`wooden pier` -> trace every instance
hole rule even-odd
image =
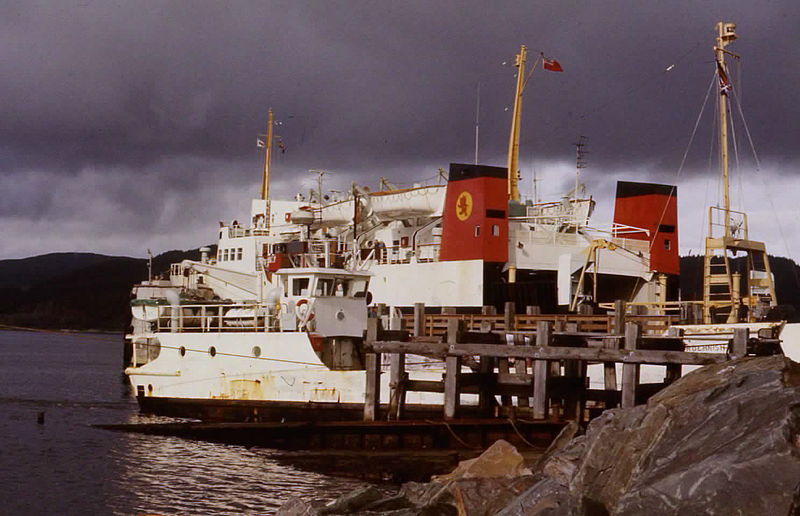
[[[461,394],[477,395],[477,410],[480,416],[558,422],[569,420],[585,421],[607,408],[634,406],[682,376],[684,365],[701,366],[741,357],[756,351],[769,353],[779,351],[779,341],[771,336],[751,336],[748,328],[736,327],[728,344],[728,353],[686,352],[686,342],[681,330],[668,326],[678,319],[673,316],[628,315],[624,301],[618,301],[611,315],[515,315],[513,303],[508,303],[504,314],[498,315],[485,308],[483,314],[456,314],[449,310],[442,314],[426,314],[423,304],[416,304],[412,317],[379,317],[380,312],[369,319],[365,344],[367,377],[364,411],[364,421],[403,420],[406,394],[414,391],[443,393],[442,418],[446,421],[458,420],[463,414]],[[438,359],[444,361],[444,373],[439,381],[414,379],[404,363],[408,354]],[[640,365],[666,365],[663,383],[640,383]],[[603,364],[603,389],[590,389],[587,368],[590,364]],[[384,353],[388,355],[390,382],[389,393],[380,393],[381,364]],[[621,364],[621,378],[617,379],[617,364]],[[474,415],[476,407],[469,405],[469,413]]]

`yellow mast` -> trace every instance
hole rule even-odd
[[[520,198],[518,184],[519,178],[518,162],[522,98],[525,80],[525,67],[527,48],[524,44],[520,48],[520,53],[516,55],[517,79],[516,93],[512,117],[511,131],[509,140],[508,161],[508,200],[519,201]]]
[[[268,118],[267,131],[265,145],[265,149],[261,195],[261,199],[269,201],[270,171],[272,142],[273,136],[273,112],[271,107],[268,112]],[[266,220],[269,220],[268,215]]]
[[[715,27],[717,34],[714,48],[719,84],[719,137],[720,167],[723,185],[722,230],[720,235],[715,235],[714,228],[720,225],[715,216],[717,208],[709,206],[708,225],[708,235],[705,240],[704,281],[703,290],[703,318],[705,323],[729,322],[750,322],[763,318],[764,305],[775,306],[777,302],[774,283],[765,243],[749,239],[746,213],[730,210],[728,138],[728,118],[729,98],[731,87],[725,64],[725,54],[739,57],[724,48],[737,39],[735,22],[718,22]],[[741,251],[745,255],[742,274],[732,271],[731,258]],[[745,291],[741,291],[741,285],[745,285]]]
[[[723,185],[724,237],[730,237],[730,211],[729,178],[728,133],[728,119],[727,115],[728,105],[728,91],[720,86],[719,102],[720,152],[720,162]],[[719,74],[726,74],[725,61],[725,47],[737,38],[735,31],[737,25],[727,22],[719,22],[716,24],[717,34],[715,50],[716,60]],[[720,80],[721,81],[725,75],[721,75]]]

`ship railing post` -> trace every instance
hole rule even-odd
[[[533,367],[533,419],[546,419],[548,415],[548,401],[547,384],[549,369],[547,360],[535,360]],[[542,347],[546,347],[551,344],[552,332],[551,322],[547,321],[537,321],[536,345]]]
[[[376,421],[378,416],[380,405],[380,383],[381,361],[380,353],[369,352],[365,354],[365,366],[366,372],[365,393],[364,416],[364,421]],[[376,317],[369,317],[367,321],[367,327],[366,342],[369,344],[374,343],[377,339],[379,319]]]
[[[207,326],[206,313],[206,306],[202,304],[201,309],[200,320],[201,332],[205,332],[207,331],[206,326]]]
[[[624,362],[622,370],[622,383],[621,404],[622,408],[630,408],[636,405],[636,394],[638,379],[638,364]],[[624,350],[636,350],[639,346],[639,341],[641,337],[641,327],[635,323],[627,323],[625,326]]]
[[[405,353],[392,353],[389,358],[390,360],[390,394],[388,420],[397,420],[402,419],[404,411],[405,401],[405,382],[406,378],[405,365]],[[403,329],[403,318],[392,318],[390,330],[398,331]]]
[[[741,328],[734,328],[734,334],[729,353],[729,359],[735,359],[745,357],[747,354],[747,345],[749,338],[749,328],[743,327]]]
[[[446,368],[444,382],[444,419],[453,419],[457,417],[460,401],[460,392],[461,356],[446,356]],[[460,319],[448,318],[447,335],[447,339],[448,345],[458,344],[463,330],[464,323]]]

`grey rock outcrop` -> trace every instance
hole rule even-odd
[[[626,410],[608,410],[589,425],[585,436],[578,437],[544,463],[536,484],[505,508],[505,515],[584,514],[638,515],[643,514],[694,514],[793,515],[800,504],[800,366],[780,356],[743,359],[702,368],[689,374],[655,396],[645,405]]]

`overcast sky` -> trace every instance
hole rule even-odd
[[[588,137],[588,166],[582,177],[598,202],[598,217],[610,221],[616,180],[653,181],[679,185],[682,251],[700,251],[705,204],[718,202],[718,168],[711,155],[715,105],[709,100],[683,170],[678,171],[714,72],[712,46],[717,20],[736,21],[740,38],[729,49],[743,58],[731,66],[736,91],[760,161],[757,167],[741,124],[737,129],[739,164],[732,179],[734,204],[751,210],[751,237],[766,241],[771,254],[800,256],[797,198],[800,193],[800,109],[796,100],[800,77],[800,1],[625,1],[438,2],[358,1],[280,2],[0,1],[0,260],[58,251],[87,251],[135,256],[213,243],[217,221],[244,217],[259,187],[261,157],[255,145],[257,134],[264,131],[268,106],[274,108],[286,150],[274,160],[273,196],[291,196],[313,185],[312,169],[327,169],[326,186],[342,189],[354,180],[375,187],[381,175],[399,185],[423,181],[451,162],[473,161],[477,91],[480,84],[480,162],[504,167],[514,84],[513,58],[521,43],[529,47],[532,62],[540,51],[560,61],[565,73],[535,72],[526,91],[521,142],[522,192],[530,196],[535,172],[543,197],[557,197],[574,182],[574,144],[580,135]]]

